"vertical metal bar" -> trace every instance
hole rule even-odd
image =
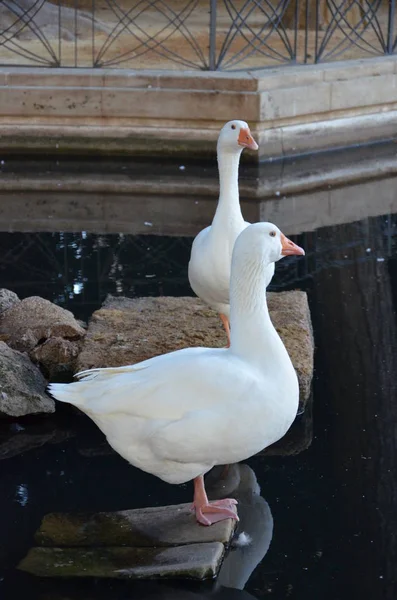
[[[314,57],[314,62],[317,63],[318,55],[318,43],[319,23],[319,13],[320,3],[318,0],[316,3],[315,28],[315,36]]]
[[[214,71],[216,70],[216,29],[217,7],[217,0],[210,0],[210,20],[209,43],[209,70]]]
[[[95,0],[92,0],[92,67],[96,66],[95,65]]]
[[[297,56],[298,49],[298,45],[297,47],[298,42],[299,22],[299,0],[295,0],[295,13],[294,34],[294,61],[297,62],[298,54]]]
[[[387,41],[387,54],[393,54],[394,38],[394,27],[395,5],[395,0],[389,0],[388,22]]]
[[[306,1],[305,12],[305,41],[304,62],[307,63],[308,55],[308,47],[309,25],[309,1],[311,0],[304,0]],[[318,0],[317,0],[316,4],[316,8],[319,4]],[[316,23],[316,36],[317,34],[317,21]]]
[[[74,57],[75,65],[73,66],[77,67],[78,56],[77,53],[77,46],[78,40],[77,33],[77,22],[78,4],[78,0],[75,0],[74,5],[74,33],[75,37],[74,44]]]
[[[60,67],[62,64],[62,46],[61,42],[62,38],[62,34],[61,25],[62,27],[61,18],[62,20],[61,11],[61,7],[60,0],[58,0],[58,52],[58,65],[56,66]]]

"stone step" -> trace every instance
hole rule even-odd
[[[40,547],[32,548],[18,566],[19,569],[39,577],[85,577],[127,579],[174,578],[205,579],[215,577],[217,573],[225,551],[224,545],[219,542],[211,542],[164,548],[140,548],[120,547],[98,548],[54,548]]]
[[[94,577],[143,579],[148,578],[190,578],[199,579],[214,578],[218,573],[226,548],[234,533],[237,521],[230,519],[217,523],[210,527],[203,527],[197,523],[190,509],[190,504],[176,505],[91,514],[50,514],[45,516],[35,538],[39,546],[31,548],[26,556],[18,565],[18,569],[40,577]]]
[[[234,522],[230,519],[215,524],[210,527],[205,527],[198,525],[190,508],[191,504],[185,504],[89,514],[78,514],[52,513],[45,516],[35,536],[36,542],[43,546],[71,547],[78,546],[119,546],[146,547],[173,546],[197,543],[219,542],[225,544],[229,542],[234,530]]]

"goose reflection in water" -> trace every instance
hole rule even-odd
[[[236,533],[235,542],[226,557],[216,581],[210,590],[188,590],[160,584],[150,588],[146,588],[146,592],[139,597],[143,600],[258,600],[255,596],[244,590],[246,584],[251,574],[265,556],[270,546],[273,533],[273,517],[269,506],[265,499],[260,495],[261,491],[254,471],[246,464],[233,464],[225,467],[221,466],[213,468],[206,478],[206,486],[209,498],[214,500],[224,498],[232,494],[238,501],[240,519]],[[243,532],[248,543],[244,545],[238,543]]]
[[[193,591],[164,589],[157,595],[144,596],[149,600],[258,600],[255,596],[244,590],[245,585],[253,572],[266,555],[270,546],[273,534],[273,518],[269,505],[261,495],[261,491],[255,473],[249,465],[239,463],[230,465],[214,467],[206,477],[206,487],[209,498],[213,500],[227,497],[231,494],[238,500],[239,514],[240,519],[236,532],[235,540],[223,563],[215,583],[210,591]]]
[[[259,563],[263,560],[270,546],[273,534],[273,517],[269,506],[265,499],[260,495],[261,490],[254,472],[247,464],[233,464],[226,467],[216,467],[207,475],[206,484],[210,499],[216,499],[224,497],[232,493],[238,502],[240,520],[236,534],[235,543],[225,559],[217,579],[217,586],[232,588],[236,590],[243,590],[250,576]]]

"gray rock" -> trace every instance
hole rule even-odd
[[[0,289],[0,314],[4,312],[16,304],[20,302],[20,300],[16,293],[4,288]]]
[[[224,544],[218,542],[202,543],[174,547],[156,548],[107,547],[95,548],[52,548],[40,547],[32,548],[24,559],[18,564],[18,569],[40,577],[85,577],[131,579],[162,578],[187,578],[200,580],[215,577],[218,571],[225,552]]]
[[[53,413],[55,410],[55,402],[45,394],[46,381],[40,371],[30,360],[28,356],[19,352],[13,350],[7,346],[4,342],[0,342],[0,417],[9,416],[14,417],[18,417],[30,414],[47,413]]]
[[[0,321],[0,335],[2,340],[7,342],[9,346],[16,350],[29,352],[39,344],[43,343],[51,337],[58,337],[72,341],[78,341],[85,335],[85,331],[77,322],[72,313],[40,297],[28,297],[12,307],[3,314]]]

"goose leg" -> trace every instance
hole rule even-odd
[[[233,508],[237,503],[237,501],[233,499],[225,499],[209,502],[205,489],[203,476],[200,476],[194,479],[194,495],[193,508],[195,511],[197,521],[203,525],[209,526],[210,525],[223,520],[231,518],[239,521],[237,514]]]
[[[230,346],[230,331],[229,320],[224,314],[220,313],[220,317],[221,319],[228,338],[228,343],[226,347],[227,348],[231,347]]]

